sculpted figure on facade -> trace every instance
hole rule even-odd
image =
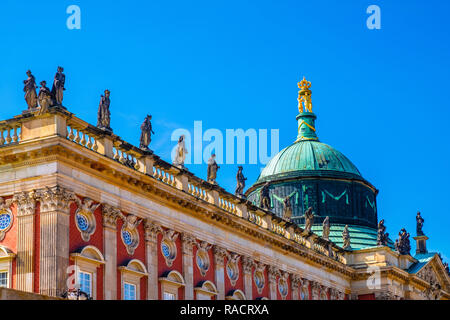
[[[419,212],[417,212],[416,219],[416,228],[417,236],[423,236],[424,234],[422,228],[423,228],[424,220],[421,216],[421,213]]]
[[[239,197],[243,197],[243,191],[245,187],[245,180],[246,182],[247,178],[245,178],[242,171],[243,171],[243,167],[239,165],[237,175],[236,174],[237,185],[235,191],[235,195]]]
[[[98,110],[97,125],[98,128],[103,129],[109,131],[113,131],[110,127],[110,92],[109,90],[105,90],[103,95],[101,95],[101,97]]]
[[[65,89],[64,87],[65,83],[65,76],[63,72],[64,70],[60,65],[57,69],[57,73],[55,75],[51,92],[54,99],[55,104],[60,106],[62,105],[63,97],[63,93]]]
[[[40,84],[41,85],[38,96],[39,103],[40,107],[39,114],[43,114],[47,112],[49,107],[52,106],[53,102],[52,99],[52,95],[49,88],[46,87],[46,81],[41,81]]]
[[[35,78],[32,74],[30,70],[29,69],[26,73],[28,76],[28,78],[22,82],[24,82],[24,84],[25,100],[29,109],[33,109],[37,107],[38,103],[36,91],[37,86],[36,85]]]
[[[311,233],[312,227],[312,226],[314,223],[314,213],[312,207],[309,207],[306,211],[304,215],[305,219],[305,225],[304,232],[307,233]]]
[[[260,207],[264,209],[269,210],[271,206],[270,205],[271,201],[270,203],[269,184],[269,182],[266,182],[262,187],[260,191]]]
[[[377,240],[377,245],[380,246],[387,246],[388,244],[389,233],[385,233],[386,229],[386,227],[384,224],[384,219],[383,219],[378,222]]]
[[[344,228],[342,235],[343,243],[343,249],[349,249],[351,247],[350,238],[350,234],[348,225],[347,224]]]
[[[410,238],[409,240],[410,234],[406,231],[405,227],[404,229],[403,227],[399,233],[399,236],[395,243],[395,247],[396,251],[400,253],[402,255],[409,255],[410,253],[411,248],[410,243]]]
[[[80,220],[82,224],[82,228],[78,227],[80,229],[81,236],[84,241],[89,241],[91,235],[95,232],[96,226],[96,220],[94,214],[95,210],[102,204],[99,203],[95,205],[92,199],[85,197],[82,202],[77,196],[74,200],[76,203],[78,208],[75,214],[75,222],[77,226],[79,225]]]
[[[149,150],[149,145],[151,142],[151,135],[154,134],[151,122],[152,116],[148,114],[141,126],[140,146],[141,149],[145,150]]]
[[[207,174],[207,180],[208,182],[213,184],[217,184],[216,180],[217,174],[218,169],[220,168],[216,162],[215,157],[216,159],[216,155],[213,153],[208,161]]]
[[[328,216],[324,219],[322,229],[322,238],[326,240],[329,240],[330,229],[330,225],[329,218]]]
[[[184,164],[186,156],[186,155],[188,152],[185,146],[185,136],[183,135],[182,134],[179,138],[176,150],[175,155],[173,162],[173,165],[178,166],[176,167],[184,168]]]

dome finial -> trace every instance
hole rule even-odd
[[[298,100],[298,105],[299,113],[308,112],[312,113],[311,91],[310,89],[311,85],[311,82],[306,80],[304,76],[302,81],[298,82],[299,91]]]

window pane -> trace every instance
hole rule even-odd
[[[132,284],[126,283],[124,283],[124,300],[136,300],[136,286]]]
[[[8,272],[0,272],[0,287],[5,287],[5,289],[8,285]]]
[[[164,292],[163,299],[164,300],[175,300],[175,294],[166,292]]]
[[[79,278],[80,290],[86,293],[91,297],[92,297],[92,276],[90,273],[80,272],[79,274]]]

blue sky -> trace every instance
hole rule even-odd
[[[193,1],[19,1],[3,0],[0,5],[1,50],[0,75],[1,119],[10,118],[25,109],[22,86],[26,70],[31,69],[38,82],[44,79],[51,84],[57,65],[65,67],[66,87],[64,105],[79,117],[95,125],[100,94],[107,88],[111,91],[112,125],[114,132],[130,143],[138,145],[139,127],[146,114],[152,114],[155,137],[150,147],[165,160],[170,161],[170,152],[175,143],[170,140],[171,133],[178,128],[193,129],[194,120],[203,120],[203,130],[215,128],[225,133],[225,129],[280,129],[280,150],[296,140],[297,82],[304,76],[312,82],[314,112],[318,116],[316,127],[320,140],[343,152],[359,169],[364,177],[379,189],[378,204],[379,219],[384,218],[389,232],[395,238],[402,226],[415,236],[415,214],[419,209],[425,219],[424,231],[429,237],[429,250],[440,250],[445,257],[450,257],[449,229],[450,225],[450,206],[448,187],[450,172],[448,77],[450,73],[450,53],[448,15],[450,3],[446,1],[380,1]],[[234,193],[236,165],[221,165],[217,182]],[[66,8],[73,3],[81,8],[81,30],[68,30]],[[373,3],[381,8],[381,30],[368,30],[366,8]],[[256,180],[263,165],[247,165],[243,167],[249,185]],[[188,165],[189,171],[206,178],[206,165]]]

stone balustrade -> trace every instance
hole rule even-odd
[[[0,122],[0,147],[2,146],[6,146],[11,144],[20,142],[21,138],[21,126],[20,122],[13,122],[7,121],[9,122]]]
[[[248,201],[235,196],[216,185],[211,184],[187,171],[174,166],[162,160],[151,152],[140,149],[130,144],[111,132],[105,131],[93,126],[64,110],[56,108],[46,115],[47,119],[46,123],[51,129],[48,133],[63,136],[70,141],[109,158],[129,168],[150,176],[170,186],[185,192],[197,198],[215,205],[226,212],[244,219],[262,228],[270,231],[280,236],[323,254],[328,255],[322,247],[313,245],[310,241],[300,235],[303,230],[294,224],[286,229],[285,222],[272,213],[255,206]],[[34,129],[42,122],[42,117],[20,117],[0,122],[0,146],[16,143],[26,142],[42,135],[41,131]],[[22,127],[23,123],[28,123],[27,135],[21,139]],[[339,261],[346,261],[341,253],[336,253]],[[337,252],[341,250],[336,245],[332,244]]]

